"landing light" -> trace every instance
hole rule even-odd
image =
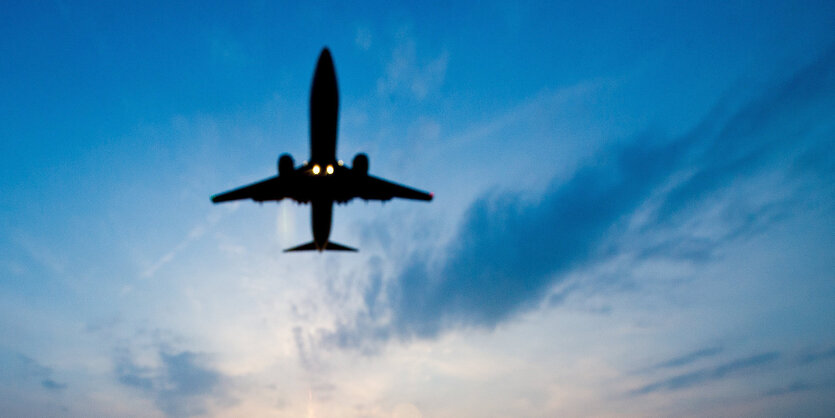
[[[320,172],[320,166],[318,165],[314,165],[312,171],[314,175],[318,175]]]
[[[334,167],[332,165],[328,165],[326,169],[327,174],[333,174],[334,172]]]
[[[343,166],[344,164],[343,160],[338,160],[338,164],[339,166]]]

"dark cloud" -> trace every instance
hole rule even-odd
[[[22,386],[39,384],[41,387],[50,391],[60,391],[67,388],[66,384],[58,382],[51,377],[53,373],[52,369],[41,364],[30,357],[15,351],[0,348],[0,380],[14,382],[15,386],[22,387]]]
[[[819,381],[813,382],[802,380],[798,380],[786,385],[775,388],[768,391],[763,394],[765,396],[780,396],[793,394],[802,392],[806,392],[820,390],[828,390],[835,387],[835,379],[830,378]]]
[[[433,337],[442,329],[449,326],[475,326],[492,327],[512,313],[538,302],[560,278],[562,274],[590,259],[610,229],[641,202],[676,163],[678,143],[652,147],[634,146],[621,150],[615,161],[581,170],[567,183],[553,183],[541,201],[535,203],[523,202],[514,193],[481,198],[468,211],[457,237],[447,250],[448,258],[439,266],[433,266],[423,257],[412,258],[396,282],[387,287],[386,297],[393,314],[390,331],[401,336]],[[377,292],[376,286],[370,286],[368,295]],[[376,330],[375,334],[387,335],[386,331]]]
[[[218,372],[208,368],[202,355],[187,351],[173,354],[159,351],[160,364],[154,367],[138,366],[126,352],[117,356],[115,368],[117,380],[123,385],[137,389],[152,397],[157,405],[167,416],[182,417],[205,414],[208,397],[223,397],[221,383],[223,376]]]
[[[799,361],[800,364],[810,364],[818,362],[835,358],[835,347],[830,347],[832,348],[822,350],[814,351],[810,351],[800,356]]]
[[[51,379],[45,379],[41,381],[41,385],[45,388],[51,390],[59,391],[64,389],[68,386],[67,385],[62,383],[59,383]]]
[[[739,359],[710,368],[706,368],[695,371],[677,375],[660,381],[649,384],[633,392],[636,395],[642,395],[662,390],[676,390],[683,389],[724,378],[732,374],[752,371],[772,363],[780,357],[779,352],[767,352]]]
[[[655,369],[674,368],[688,365],[698,360],[711,357],[721,353],[722,349],[721,347],[709,347],[692,352],[663,362],[653,367]]]
[[[138,389],[150,392],[154,389],[154,383],[156,370],[137,366],[128,356],[122,355],[117,359],[115,369],[117,379],[121,384]]]
[[[328,342],[345,347],[363,347],[368,340],[421,337],[430,339],[449,327],[494,327],[517,312],[538,306],[555,285],[562,283],[573,269],[592,265],[616,251],[643,249],[642,257],[669,257],[703,261],[723,242],[760,231],[790,212],[789,202],[751,202],[743,198],[730,199],[719,218],[726,231],[704,240],[676,230],[676,225],[700,214],[712,198],[739,181],[769,170],[789,170],[807,147],[834,151],[832,126],[825,123],[835,102],[835,48],[831,48],[823,57],[736,111],[727,111],[727,103],[721,103],[692,132],[676,138],[645,134],[598,156],[567,181],[554,180],[539,201],[526,201],[517,193],[491,193],[476,200],[466,213],[457,234],[442,252],[444,258],[435,261],[423,255],[412,256],[398,276],[381,282],[375,277],[364,293],[368,309],[324,337]],[[626,234],[625,221],[654,201],[643,228]]]
[[[696,170],[691,176],[668,193],[664,203],[658,212],[659,219],[663,220],[689,214],[687,208],[695,206],[715,191],[727,186],[736,179],[747,176],[767,166],[774,168],[787,168],[793,161],[785,159],[798,151],[818,147],[833,150],[831,125],[829,132],[820,132],[819,127],[828,123],[835,105],[835,48],[830,48],[821,58],[796,73],[786,81],[769,89],[766,94],[751,102],[729,117],[720,127],[716,136],[712,138],[705,152],[700,154],[692,167]]]
[[[788,385],[782,386],[768,391],[763,395],[768,396],[779,396],[801,392],[804,392],[816,388],[816,386],[803,381],[796,381]]]

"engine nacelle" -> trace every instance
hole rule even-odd
[[[294,161],[292,157],[288,154],[282,154],[278,160],[278,172],[280,176],[289,175],[294,172]]]
[[[363,153],[359,153],[353,158],[352,171],[356,174],[367,175],[369,167],[369,160],[367,155]]]

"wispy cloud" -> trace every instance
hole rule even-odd
[[[807,391],[812,389],[816,386],[803,381],[795,381],[790,384],[786,385],[770,390],[765,393],[765,396],[780,396],[795,393]]]
[[[115,360],[116,379],[123,385],[136,389],[153,398],[156,404],[168,417],[183,417],[206,414],[209,398],[223,397],[223,375],[207,366],[205,355],[189,351],[171,353],[164,350],[158,350],[159,364],[155,366],[138,365],[127,352],[120,353]]]
[[[210,38],[210,51],[213,58],[220,62],[237,66],[242,66],[247,63],[248,57],[242,45],[232,36],[226,33],[216,31]]]
[[[686,209],[695,206],[713,192],[727,186],[736,179],[750,176],[766,166],[775,169],[787,169],[799,155],[810,148],[823,146],[832,149],[832,126],[830,122],[832,105],[835,100],[835,72],[831,69],[835,60],[835,48],[830,48],[821,58],[793,75],[783,83],[772,88],[758,100],[754,100],[731,115],[719,128],[715,139],[710,142],[706,150],[696,158],[692,175],[669,192],[658,213],[660,221],[677,216],[686,216],[691,212]]]
[[[67,384],[56,381],[53,377],[53,372],[51,368],[45,366],[28,356],[18,352],[4,349],[0,349],[0,380],[8,382],[12,382],[17,386],[23,386],[27,384],[36,382],[42,388],[55,392],[63,390],[67,388]]]
[[[662,390],[676,390],[683,389],[712,381],[721,379],[736,373],[749,372],[773,363],[780,357],[780,353],[776,352],[767,352],[738,359],[713,367],[699,370],[678,375],[656,382],[647,385],[633,392],[633,394],[642,395]]]
[[[835,379],[827,379],[827,380],[816,382],[811,382],[803,380],[796,380],[789,384],[785,385],[766,391],[763,395],[766,396],[781,396],[804,392],[826,389],[830,389],[835,387]],[[824,413],[824,415],[829,412],[828,411]]]
[[[37,263],[49,269],[52,273],[61,274],[65,273],[67,262],[66,258],[61,251],[57,251],[43,244],[33,237],[24,232],[19,232],[14,237],[15,242],[29,255],[29,257]]]
[[[762,393],[763,396],[778,396],[821,389],[835,385],[835,381],[822,376],[806,373],[801,374],[802,378],[790,379],[800,371],[807,369],[809,365],[827,361],[835,357],[835,348],[823,349],[808,347],[796,353],[791,353],[775,350],[729,360],[723,360],[716,365],[715,358],[724,352],[723,347],[709,347],[690,352],[655,365],[645,370],[645,372],[667,374],[672,370],[687,370],[655,381],[630,392],[631,395],[643,395],[660,391],[671,391],[690,388],[733,376],[747,376],[758,373],[769,373],[781,376],[779,385]],[[715,365],[692,367],[699,363],[704,364],[711,361]]]
[[[722,352],[722,347],[710,347],[691,352],[686,354],[660,363],[653,367],[657,369],[672,368],[685,366],[702,359],[712,357]]]
[[[808,351],[802,355],[800,357],[798,361],[801,364],[811,364],[826,360],[835,359],[835,347],[829,347],[831,348],[820,350]]]
[[[368,51],[372,44],[372,39],[373,39],[371,30],[366,26],[357,26],[355,33],[355,37],[354,42],[357,47],[364,51]]]
[[[448,61],[448,53],[444,52],[432,59],[426,60],[419,58],[416,41],[410,36],[408,30],[402,30],[398,36],[398,41],[386,66],[385,73],[377,82],[378,94],[385,96],[397,93],[407,93],[418,100],[422,100],[441,86],[445,78]]]
[[[204,221],[192,228],[186,236],[179,243],[149,266],[141,273],[141,278],[149,278],[155,275],[158,270],[175,259],[178,254],[187,248],[193,243],[205,235],[205,233],[227,214],[236,211],[239,205],[235,203],[228,206],[229,210],[222,212],[214,211],[207,215]]]
[[[448,328],[473,326],[491,328],[518,312],[537,307],[553,286],[564,281],[571,270],[591,266],[609,256],[612,251],[623,253],[651,245],[653,234],[665,232],[694,240],[696,253],[704,254],[747,231],[757,231],[781,219],[791,206],[785,201],[776,203],[770,198],[776,190],[755,190],[758,199],[735,199],[722,194],[730,185],[753,184],[765,173],[788,175],[789,166],[796,170],[798,156],[811,147],[834,149],[832,125],[825,123],[835,100],[835,48],[831,48],[824,56],[750,102],[729,113],[722,103],[689,133],[673,139],[646,133],[603,153],[567,181],[555,179],[540,200],[531,202],[514,193],[491,193],[476,200],[468,210],[457,233],[437,261],[421,253],[412,257],[397,276],[386,280],[383,292],[372,286],[365,296],[370,309],[356,316],[354,323],[340,326],[326,339],[342,346],[360,346],[364,340],[385,340],[392,336],[432,338]],[[694,228],[691,221],[714,211],[720,217],[719,232],[706,235]],[[642,219],[635,228],[625,226],[639,212]],[[662,246],[653,251],[658,257],[671,250]],[[800,170],[805,173],[816,170],[814,165]],[[604,251],[605,243],[615,246]]]

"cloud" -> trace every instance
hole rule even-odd
[[[816,351],[810,351],[804,354],[800,357],[798,362],[801,364],[811,364],[835,358],[835,347],[831,347],[828,349]]]
[[[734,375],[749,374],[767,368],[771,374],[779,376],[779,386],[763,392],[763,396],[778,396],[827,388],[835,385],[835,380],[825,378],[816,380],[813,375],[805,373],[801,379],[789,380],[793,374],[809,365],[835,358],[835,349],[831,348],[824,349],[808,347],[795,354],[785,354],[776,350],[743,357],[708,367],[702,367],[658,380],[632,391],[630,395],[643,395],[655,392],[685,389],[718,380]],[[697,350],[663,362],[649,368],[650,372],[664,372],[669,369],[682,369],[699,361],[712,358],[722,353],[723,347],[710,347]],[[785,361],[778,362],[781,358]]]
[[[835,379],[830,378],[817,382],[812,383],[804,380],[797,380],[787,385],[780,386],[776,388],[767,391],[762,395],[767,397],[788,395],[803,392],[831,389],[831,388],[835,387]]]
[[[418,57],[416,42],[408,35],[408,31],[403,30],[398,37],[398,43],[392,52],[392,56],[386,65],[385,75],[378,80],[377,85],[378,93],[385,96],[397,93],[408,93],[419,101],[440,88],[446,75],[448,60],[448,53],[444,52],[435,58],[423,63]]]
[[[372,35],[371,31],[368,27],[364,26],[358,26],[355,31],[355,37],[354,42],[357,47],[364,51],[368,51],[372,44]]]
[[[121,384],[138,390],[153,398],[156,404],[167,416],[182,417],[205,414],[209,397],[223,397],[223,375],[205,365],[204,355],[188,351],[170,353],[160,350],[158,354],[160,362],[157,366],[140,366],[126,353],[122,353],[116,358],[115,365],[116,378]]]
[[[35,382],[43,388],[53,392],[61,391],[67,388],[67,385],[54,380],[52,376],[53,372],[51,368],[45,366],[39,363],[30,357],[18,352],[4,349],[0,349],[0,381],[11,382],[18,387],[30,384],[34,384]]]
[[[248,57],[242,44],[230,35],[222,32],[214,32],[210,38],[209,50],[212,56],[216,61],[237,66],[242,66],[247,63]]]
[[[743,107],[720,126],[717,136],[697,159],[694,173],[686,180],[669,192],[663,206],[659,210],[659,219],[665,219],[690,212],[686,210],[716,190],[727,186],[735,179],[751,175],[765,166],[785,169],[792,160],[787,159],[810,147],[825,147],[831,151],[833,147],[832,138],[831,110],[835,101],[835,72],[831,69],[835,60],[835,48],[831,48],[820,59],[799,71],[782,84],[771,89],[762,97]]]
[[[674,368],[688,365],[698,360],[711,357],[721,353],[722,349],[721,347],[709,347],[692,352],[663,362],[655,366],[654,369]]]
[[[154,276],[158,270],[171,262],[178,255],[192,244],[204,236],[206,232],[212,228],[216,224],[226,215],[238,209],[238,204],[229,205],[229,209],[225,213],[217,212],[212,212],[206,216],[205,220],[191,229],[184,239],[157,260],[141,273],[141,278],[149,278]]]
[[[67,386],[66,384],[60,383],[55,381],[51,379],[45,379],[41,381],[41,385],[45,388],[51,390],[59,391],[66,388]]]
[[[39,264],[46,267],[53,273],[60,274],[64,274],[66,270],[67,261],[65,256],[61,253],[57,253],[47,246],[43,244],[25,232],[20,232],[13,237],[16,242],[29,256],[33,260]]]
[[[767,352],[738,359],[710,368],[706,368],[691,372],[678,375],[656,382],[647,385],[633,392],[633,394],[642,395],[662,390],[676,390],[683,389],[712,381],[721,379],[736,373],[748,372],[771,364],[780,357],[780,353],[776,352]]]
[[[521,194],[491,192],[476,200],[466,213],[456,235],[441,253],[442,259],[434,259],[425,254],[414,254],[396,276],[386,278],[381,290],[374,281],[365,295],[368,308],[324,337],[327,342],[344,347],[363,347],[367,342],[398,338],[433,338],[446,329],[461,327],[493,328],[517,313],[537,307],[555,285],[563,283],[572,271],[591,266],[616,253],[636,252],[635,257],[661,257],[682,255],[698,262],[726,241],[752,235],[788,215],[794,202],[771,189],[758,189],[759,178],[771,175],[821,177],[816,168],[832,166],[832,162],[802,167],[800,156],[808,149],[826,149],[832,161],[835,125],[828,123],[835,100],[835,48],[831,48],[820,59],[768,89],[766,93],[731,112],[723,101],[690,132],[675,138],[649,134],[637,135],[625,144],[604,151],[566,181],[556,178],[537,201],[524,200]],[[704,234],[693,223],[700,219],[718,231]],[[726,192],[748,190],[751,196]]]
[[[807,383],[803,381],[796,381],[788,385],[782,386],[768,391],[763,395],[768,396],[779,396],[801,392],[808,391],[816,388],[820,386],[818,386]]]

